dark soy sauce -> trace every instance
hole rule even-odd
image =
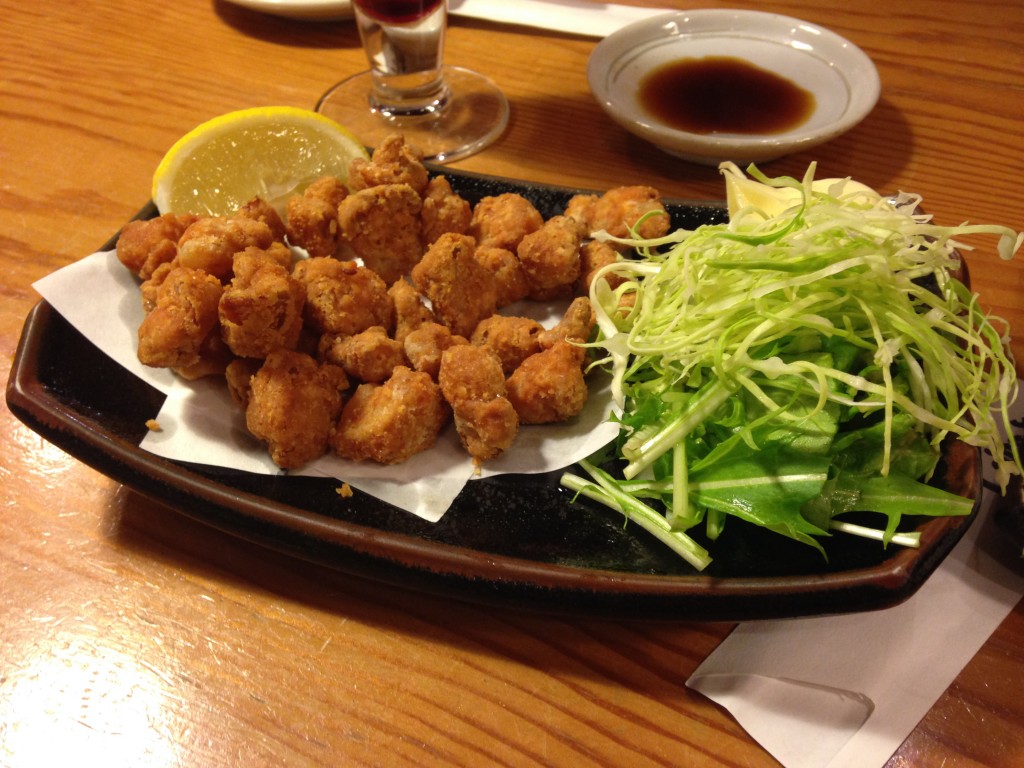
[[[683,59],[665,64],[647,75],[640,83],[639,100],[643,108],[662,122],[674,128],[694,133],[777,134],[794,128],[807,120],[816,108],[816,99],[812,93],[781,76],[734,57],[714,56],[703,58]]]

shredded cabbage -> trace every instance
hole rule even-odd
[[[711,561],[698,545],[691,547],[683,532],[704,521],[710,540],[720,534],[726,517],[739,517],[819,548],[818,539],[833,530],[859,531],[857,526],[833,519],[852,510],[877,511],[889,517],[881,540],[907,542],[895,532],[909,492],[914,492],[914,514],[968,514],[971,503],[922,484],[936,466],[942,441],[951,436],[990,453],[1001,485],[1023,470],[1014,440],[1007,456],[999,423],[1009,435],[1009,407],[1019,392],[1004,320],[984,314],[976,298],[956,276],[965,234],[987,233],[998,237],[1001,258],[1013,258],[1024,236],[1001,226],[940,226],[919,211],[920,198],[905,193],[889,199],[850,179],[814,180],[814,164],[802,178],[767,178],[752,166],[748,176],[730,162],[720,166],[726,180],[730,221],[651,240],[603,238],[634,247],[635,255],[603,268],[590,290],[600,336],[592,345],[613,375],[613,391],[622,424],[617,458],[624,462],[621,481],[598,467],[607,455],[585,464],[590,481],[567,473],[563,483],[633,517],[623,494],[650,509],[650,500],[662,504],[666,525],[654,524],[699,569]],[[613,290],[605,278],[613,275],[622,282]]]

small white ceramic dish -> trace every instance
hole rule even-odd
[[[303,20],[326,21],[352,18],[353,14],[350,0],[227,0],[237,5],[256,11],[283,17]]]
[[[678,157],[710,166],[726,160],[737,162],[762,162],[821,144],[854,127],[874,108],[880,93],[880,81],[874,63],[860,48],[829,30],[795,18],[763,12],[735,10],[694,10],[668,13],[630,24],[599,42],[589,59],[587,76],[593,94],[608,114],[627,130]],[[784,78],[815,95],[816,107],[801,125],[781,133],[769,134],[690,133],[663,125],[641,105],[638,95],[642,81],[653,69],[684,59],[708,57],[734,57]]]

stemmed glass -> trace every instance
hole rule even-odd
[[[353,0],[353,8],[363,46],[371,69],[344,80],[323,94],[316,110],[349,128],[365,145],[376,147],[385,136],[397,132],[404,134],[407,143],[418,147],[428,161],[447,162],[472,154],[496,140],[508,123],[509,101],[490,79],[473,71],[443,64],[444,39],[447,20],[447,0]]]

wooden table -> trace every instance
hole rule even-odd
[[[771,758],[722,709],[684,687],[685,679],[732,628],[721,624],[648,624],[538,616],[458,603],[363,581],[271,553],[208,529],[109,480],[43,441],[3,407],[0,418],[0,764],[13,768],[67,764],[123,766],[348,765],[774,765]],[[152,171],[171,142],[198,123],[228,110],[271,104],[311,106],[328,86],[365,65],[352,22],[309,23],[266,16],[217,0],[60,2],[0,0],[0,270],[3,288],[0,366],[8,372],[25,316],[38,299],[30,283],[96,249],[147,200]],[[826,25],[866,49],[881,70],[882,100],[859,128],[823,147],[766,165],[768,172],[799,174],[816,159],[822,175],[852,175],[878,189],[919,191],[938,222],[993,222],[1024,229],[1020,190],[1024,171],[1024,5],[1014,1],[904,0],[883,6],[873,0],[733,0],[704,4],[778,11]],[[589,94],[584,71],[594,40],[455,19],[449,33],[448,60],[491,74],[513,102],[511,125],[499,143],[458,166],[522,179],[599,188],[642,181],[685,198],[721,198],[722,184],[716,171],[671,159],[610,124]],[[1024,765],[1024,606],[1018,605],[891,759],[892,765]],[[1024,261],[1001,263],[987,240],[969,260],[984,305],[1024,329]],[[1013,350],[1024,361],[1024,342],[1017,338]]]

